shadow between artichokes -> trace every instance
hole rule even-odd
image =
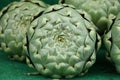
[[[64,3],[62,4],[66,3],[64,4],[70,4],[76,7],[77,9],[82,10],[86,13],[87,17],[86,15],[86,18],[92,21],[96,26],[96,28],[95,28],[98,33],[102,36],[107,28],[108,30],[109,28],[108,24],[109,26],[112,22],[112,21],[119,12],[120,10],[120,4],[118,0],[59,0],[59,3]]]
[[[26,40],[26,35],[27,29],[30,25],[31,22],[44,11],[47,6],[46,4],[39,0],[23,0],[19,2],[14,2],[10,4],[6,7],[0,12],[0,51],[4,51],[6,53],[10,56],[11,56],[11,59],[19,60],[21,61],[25,59],[24,53],[25,54],[27,53]]]
[[[43,14],[33,21],[30,26],[27,33],[28,50],[28,54],[29,58],[32,63],[32,64],[37,70],[40,74],[54,78],[71,78],[76,76],[80,76],[86,73],[91,66],[95,63],[96,57],[96,51],[99,49],[101,42],[100,38],[93,27],[95,27],[95,26],[91,21],[87,20],[84,16],[84,14],[79,13],[74,7],[64,4],[65,5],[60,4],[62,5],[54,5],[47,8],[43,13]],[[32,65],[29,63],[29,59],[28,61],[28,65]]]

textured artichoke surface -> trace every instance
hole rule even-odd
[[[26,39],[26,35],[27,29],[32,21],[38,16],[42,13],[47,5],[42,2],[43,1],[35,0],[25,0],[18,2],[14,2],[10,4],[6,7],[0,12],[0,50],[5,52],[6,53],[10,54],[8,55],[13,55],[12,57],[13,59],[13,57],[17,59],[19,58],[20,60],[24,59],[24,55],[23,57],[22,55],[28,52],[27,51],[26,45],[27,47]]]
[[[34,66],[40,73],[40,74],[54,78],[59,78],[63,77],[67,78],[71,78],[78,75],[82,75],[87,72],[87,71],[94,63],[96,59],[96,50],[97,48],[100,44],[100,38],[98,37],[96,32],[94,28],[94,24],[84,18],[84,15],[79,14],[77,10],[67,5],[53,5],[45,10],[45,11],[40,17],[36,19],[31,23],[31,27],[29,27],[29,29],[27,33],[27,41],[29,45],[28,48],[29,56]],[[97,41],[98,43],[95,42]]]
[[[88,18],[93,21],[93,22],[96,26],[96,28],[97,32],[101,35],[103,35],[104,31],[109,28],[109,25],[111,24],[113,17],[114,19],[117,14],[118,14],[120,7],[119,9],[120,5],[120,4],[118,0],[60,0],[60,3],[64,3],[74,5],[75,7],[84,11],[88,14],[85,15],[89,15],[86,17]]]
[[[111,27],[108,32],[107,30],[105,35],[104,33],[104,43],[107,50],[107,58],[115,64],[116,69],[120,74],[120,12],[114,21],[111,25]]]

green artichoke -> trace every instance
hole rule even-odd
[[[104,43],[107,50],[107,58],[115,64],[116,69],[120,74],[120,12],[117,17],[116,16],[116,20],[115,18],[114,21],[111,25],[110,29],[107,31],[106,32],[104,35]]]
[[[24,58],[23,54],[27,53],[27,49],[26,45],[27,47],[26,36],[27,28],[29,27],[31,22],[44,11],[47,6],[46,4],[41,1],[37,0],[25,0],[18,2],[14,2],[9,5],[3,9],[0,13],[0,50],[3,51],[8,54],[12,56],[12,58],[23,60]]]
[[[119,11],[120,7],[120,4],[118,0],[59,0],[60,3],[64,3],[73,5],[78,9],[84,11],[86,14],[86,18],[88,18],[93,21],[93,22],[96,26],[96,28],[97,32],[101,35],[103,35],[105,30],[109,28],[109,26],[112,22],[112,19],[114,19],[116,15],[117,15],[120,10]]]
[[[99,47],[101,43],[100,38],[93,27],[94,27],[94,25],[91,21],[87,20],[84,16],[84,14],[80,14],[76,9],[68,5],[64,5],[60,4],[62,5],[55,5],[51,6],[44,11],[43,14],[33,21],[30,26],[27,33],[28,51],[29,52],[28,55],[30,58],[30,60],[34,66],[40,74],[54,78],[60,78],[62,77],[67,78],[71,78],[75,76],[82,75],[87,72],[87,71],[94,63],[96,59],[96,52]]]

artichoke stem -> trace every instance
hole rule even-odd
[[[31,76],[35,76],[41,74],[38,72],[31,72],[29,73],[25,73],[25,75]]]

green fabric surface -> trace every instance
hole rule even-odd
[[[5,53],[1,52],[0,55],[0,80],[50,80],[52,79],[41,75],[31,76],[25,75],[28,73],[32,72],[36,72],[36,70],[28,67],[27,64],[21,62],[13,61],[9,60],[9,59]],[[97,54],[97,58],[96,62],[89,70],[87,74],[81,77],[76,77],[72,79],[68,79],[71,80],[120,80],[120,74],[118,74],[115,70],[114,66],[109,62],[105,59],[105,51],[103,46]],[[1,9],[11,2],[16,1],[18,0],[0,0],[0,9]],[[46,2],[46,3],[53,4],[57,3],[57,0],[42,0]]]
[[[52,79],[41,75],[32,76],[34,75],[30,76],[26,75],[26,74],[31,72],[35,72],[37,71],[33,69],[28,67],[25,63],[14,61],[9,60],[9,59],[6,54],[1,52],[0,55],[0,80],[50,80]],[[106,50],[102,49],[97,53],[97,60],[95,64],[90,68],[87,74],[81,77],[76,77],[72,79],[68,79],[71,80],[120,80],[120,74],[119,74],[114,70],[114,66],[112,66],[112,64],[105,59],[105,51]]]

